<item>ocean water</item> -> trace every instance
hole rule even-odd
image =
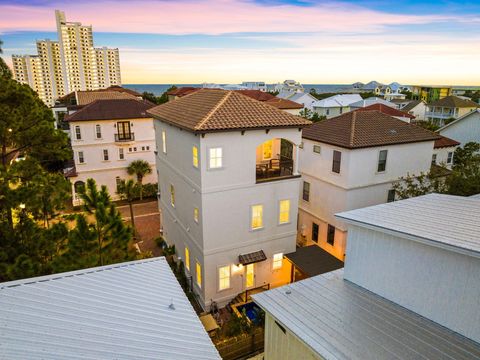
[[[159,96],[163,94],[167,89],[173,85],[180,87],[186,86],[195,87],[202,87],[202,84],[124,84],[123,86],[130,89],[134,90],[140,93],[147,92],[153,93],[154,95]],[[343,91],[351,86],[350,84],[303,84],[305,91],[308,92],[313,88],[318,93],[332,93],[339,92]]]

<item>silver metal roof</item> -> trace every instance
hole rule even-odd
[[[220,359],[218,353],[172,272],[164,257],[118,264],[4,283],[0,283],[0,359]]]
[[[343,279],[343,268],[336,271],[314,277],[252,296],[255,302],[311,349],[325,359],[436,359],[480,359],[480,344],[466,338],[417,314]]]
[[[347,222],[362,226],[370,226],[380,231],[393,232],[399,236],[421,241],[454,250],[461,249],[476,256],[480,256],[480,202],[478,198],[436,194],[430,194],[423,196],[339,213],[335,215]]]

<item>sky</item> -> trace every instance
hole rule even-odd
[[[120,51],[122,82],[126,84],[147,84],[162,83],[189,84],[206,82],[225,83],[238,83],[244,81],[265,81],[272,84],[290,78],[308,84],[348,84],[358,81],[366,82],[373,80],[388,83],[395,81],[406,84],[480,85],[480,1],[426,0],[213,0],[77,0],[72,2],[43,0],[0,0],[0,38],[3,42],[4,59],[11,64],[11,54],[35,54],[35,39],[56,39],[54,9],[64,10],[68,21],[77,21],[93,26],[95,46],[119,47]]]

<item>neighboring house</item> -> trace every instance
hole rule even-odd
[[[258,90],[235,90],[235,91],[252,98],[259,101],[264,102],[281,110],[283,110],[294,115],[300,115],[300,111],[304,108],[304,106],[289,99],[283,99],[275,96],[269,93]]]
[[[300,152],[300,170],[303,180],[299,205],[299,232],[305,239],[307,245],[316,244],[340,259],[344,260],[346,241],[346,227],[344,223],[333,216],[337,212],[393,201],[396,193],[392,190],[392,183],[407,174],[417,174],[430,171],[434,141],[440,137],[429,131],[376,111],[355,111],[314,124],[303,130],[303,148]]]
[[[168,100],[169,101],[175,100],[179,98],[199,90],[201,88],[195,87],[182,87],[175,89],[167,92]]]
[[[242,82],[240,85],[250,90],[258,90],[263,92],[267,92],[267,86],[265,82],[259,81],[261,82],[248,81],[246,82]]]
[[[380,83],[376,81],[370,81],[361,88],[363,92],[375,92],[376,88],[383,85],[383,84]]]
[[[438,130],[439,134],[448,137],[457,141],[463,146],[469,142],[475,142],[480,143],[480,109],[476,109],[475,111],[469,113],[446,125]]]
[[[313,103],[314,103],[319,100],[309,93],[300,92],[282,91],[276,96],[279,98],[287,99],[303,105],[304,108],[311,110],[313,110]]]
[[[434,146],[434,150],[432,156],[432,165],[438,165],[448,168],[446,169],[451,169],[454,162],[454,154],[455,150],[460,144],[460,143],[452,139],[446,137],[442,135],[440,139],[435,140]]]
[[[424,196],[337,214],[341,219],[349,224],[347,254],[344,270],[339,270],[288,285],[252,296],[254,300],[265,312],[265,360],[310,359],[350,359],[354,360],[373,359],[480,359],[480,329],[479,325],[480,271],[480,242],[477,235],[480,231],[480,201],[476,198],[432,194]],[[450,218],[445,222],[445,213]]]
[[[313,111],[320,115],[329,118],[337,116],[350,111],[350,104],[355,103],[362,100],[362,97],[358,94],[339,94],[320,100],[318,100],[312,104]]]
[[[301,142],[301,129],[311,123],[300,117],[289,114],[237,92],[218,89],[202,89],[192,94],[156,107],[147,112],[155,118],[155,129],[158,152],[156,157],[159,180],[161,219],[164,237],[169,244],[175,244],[177,253],[184,261],[187,275],[191,276],[193,289],[203,307],[207,308],[213,301],[222,307],[243,291],[261,287],[273,287],[289,282],[291,270],[282,255],[295,251],[298,202],[298,190],[301,180],[298,171],[298,147]]]
[[[399,110],[390,106],[386,106],[386,105],[380,103],[376,103],[368,106],[367,107],[359,108],[353,111],[378,111],[408,123],[415,119],[415,116]]]
[[[397,106],[399,110],[403,111],[410,114],[414,116],[416,121],[423,121],[427,118],[425,117],[427,110],[427,106],[424,100],[419,100],[392,100]]]
[[[162,257],[116,264],[8,282],[0,283],[0,317],[2,321],[0,356],[5,359],[123,359],[192,359],[201,360],[220,359],[219,355],[166,260]]]
[[[145,112],[154,106],[152,103],[135,99],[113,99],[111,100],[97,100],[70,115],[66,119],[70,125],[70,135],[75,164],[74,170],[70,170],[68,175],[72,183],[73,204],[78,206],[81,202],[77,193],[79,186],[83,186],[89,177],[95,179],[98,185],[105,185],[113,199],[119,199],[116,193],[118,182],[122,179],[128,178],[127,167],[134,160],[145,160],[152,166],[152,174],[145,176],[144,183],[156,183],[155,158],[154,154],[155,146],[155,136],[152,117]]]
[[[137,99],[142,100],[142,95],[132,90],[120,87],[121,86],[112,86],[105,89],[86,91],[74,91],[56,100],[55,104],[52,108],[53,113],[56,120],[56,126],[60,129],[68,131],[69,127],[68,122],[64,121],[65,117],[72,114],[87,105],[96,100],[125,99]]]
[[[406,95],[401,92],[407,89],[403,86],[396,82],[394,82],[388,85],[380,85],[375,88],[375,94],[382,97],[386,100],[390,101],[394,99],[405,99]]]
[[[426,114],[426,118],[430,121],[440,126],[444,126],[446,124],[446,120],[456,119],[465,115],[479,108],[480,108],[479,104],[472,101],[455,96],[448,96],[439,100],[432,102],[428,104],[428,110]]]
[[[382,104],[391,107],[395,108],[396,104],[378,97],[371,97],[369,98],[363,99],[356,102],[350,104],[350,110],[354,110],[365,107],[375,104]]]
[[[294,80],[286,80],[282,83],[278,83],[274,85],[274,91],[281,93],[284,92],[299,92],[303,93],[304,89],[302,85],[298,82]]]
[[[452,95],[452,87],[446,86],[428,86],[418,85],[416,86],[412,86],[411,89],[414,99],[424,101],[428,103],[439,100],[448,96]]]

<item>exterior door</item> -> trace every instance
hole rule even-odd
[[[254,264],[249,264],[245,266],[245,285],[246,289],[249,289],[254,287],[255,285],[255,281]]]
[[[130,123],[131,122],[126,121],[124,122],[118,122],[117,124],[117,128],[119,140],[128,140],[131,138]]]
[[[293,158],[293,144],[287,140],[286,140],[282,138],[281,140],[280,159],[283,160],[292,160]]]

